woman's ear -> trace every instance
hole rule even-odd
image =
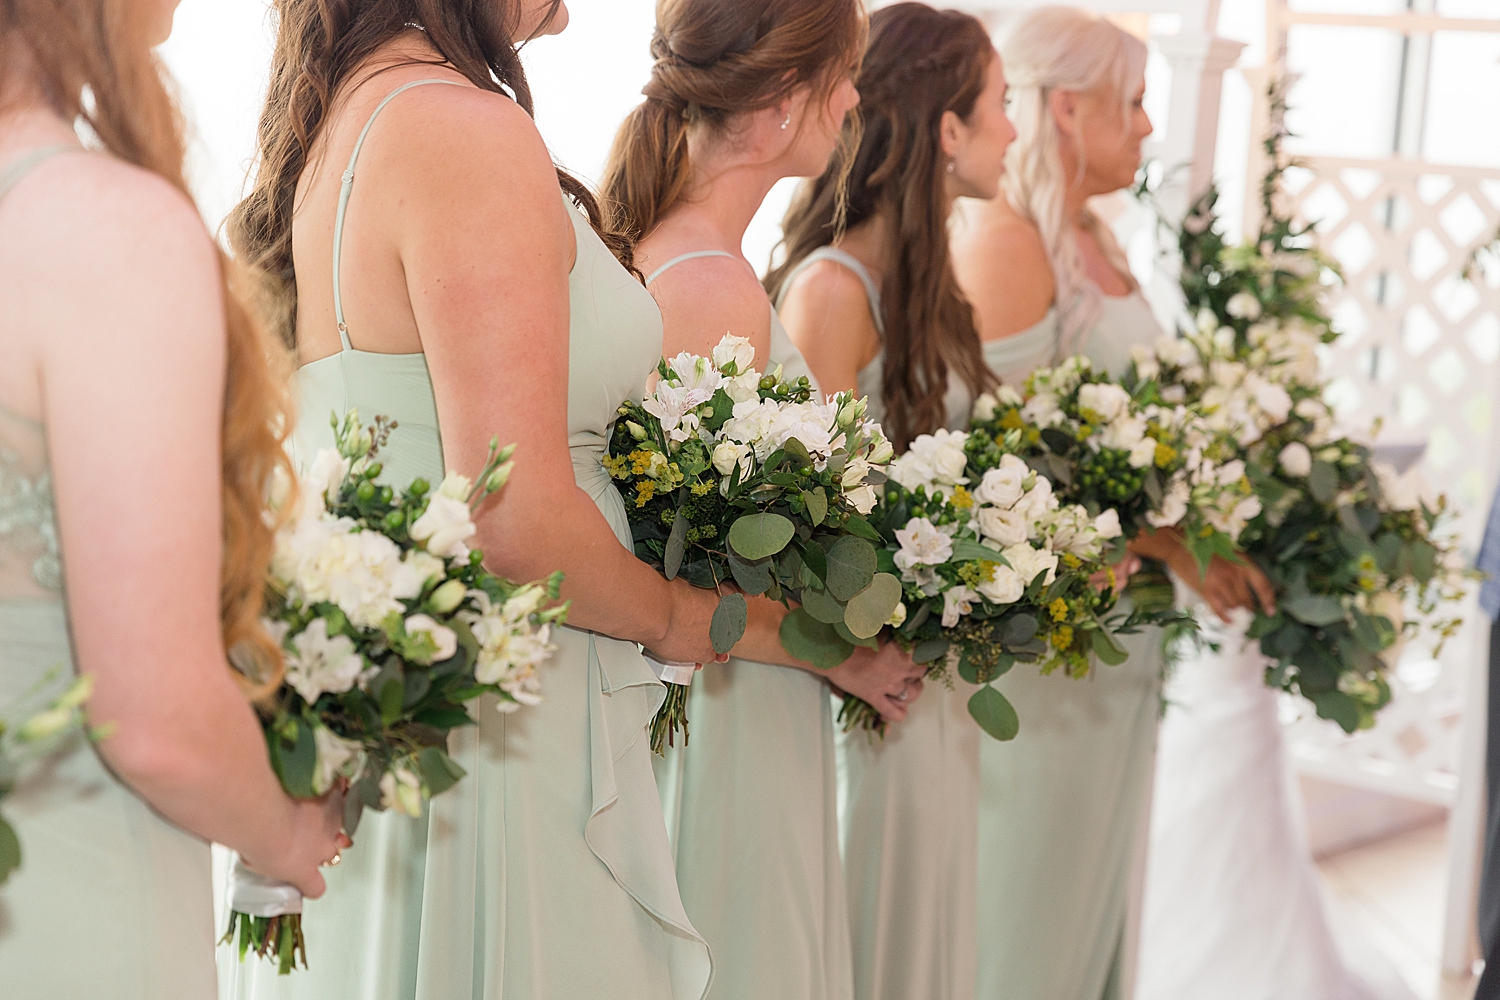
[[[1077,93],[1060,89],[1053,89],[1048,98],[1049,109],[1061,133],[1070,138],[1075,137],[1076,130],[1078,107]]]
[[[943,112],[939,127],[940,148],[943,154],[950,160],[957,156],[964,136],[964,122],[956,112],[948,110]]]

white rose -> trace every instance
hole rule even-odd
[[[872,443],[869,454],[869,461],[874,465],[883,465],[889,463],[894,456],[894,449],[892,443],[884,436],[879,424],[867,424],[867,432]]]
[[[1016,505],[1025,493],[1024,483],[1031,471],[1024,461],[1013,455],[1007,454],[1001,457],[1000,465],[987,471],[975,491],[975,499],[981,503],[1008,510]]]
[[[1311,469],[1312,459],[1310,451],[1305,444],[1298,442],[1291,442],[1279,454],[1278,459],[1281,469],[1288,475],[1294,477],[1302,477],[1308,475]]]
[[[723,388],[735,404],[759,402],[759,373],[753,370],[724,380]]]
[[[871,464],[863,458],[857,456],[849,460],[841,477],[840,483],[845,490],[864,484],[872,469]]]
[[[874,488],[868,485],[862,485],[846,491],[845,496],[860,515],[868,515],[877,503],[878,496]]]
[[[1154,465],[1158,443],[1154,438],[1144,437],[1129,449],[1128,464],[1133,468],[1146,468]]]
[[[413,639],[417,639],[425,633],[437,648],[429,663],[443,663],[457,653],[457,636],[453,630],[442,625],[426,614],[417,614],[405,618],[405,628],[407,635]]]
[[[317,618],[291,640],[292,650],[286,653],[285,679],[309,705],[314,704],[323,693],[342,694],[352,689],[365,669],[365,662],[349,638],[341,634],[329,636],[327,619]]]
[[[380,779],[381,805],[383,809],[394,809],[413,818],[419,818],[422,814],[422,798],[420,781],[412,771],[400,766],[395,766]]]
[[[466,559],[470,552],[465,542],[477,532],[467,503],[440,492],[430,497],[426,511],[412,525],[410,534],[413,541],[421,542],[429,553],[440,558]]]
[[[967,587],[960,584],[955,586],[944,592],[944,607],[941,618],[942,625],[946,628],[951,628],[957,625],[960,618],[970,613],[972,609],[973,602],[977,596],[975,592]]]
[[[890,477],[910,491],[924,486],[930,493],[936,492],[945,495],[951,492],[953,486],[968,483],[963,474],[968,460],[963,447],[967,440],[967,434],[939,429],[935,434],[924,434],[915,439],[908,451],[893,462],[889,471]]]
[[[1107,540],[1120,537],[1123,533],[1118,510],[1111,508],[1103,511],[1094,519],[1093,528],[1099,538]]]
[[[905,573],[915,566],[922,565],[936,566],[947,562],[952,556],[952,538],[941,531],[925,518],[912,518],[904,528],[896,530],[895,535],[900,547],[894,558],[895,565]]]
[[[995,396],[987,392],[979,395],[974,404],[972,411],[972,419],[982,422],[987,422],[993,419],[998,406],[998,402]]]
[[[361,744],[341,738],[326,726],[318,725],[313,728],[316,754],[316,762],[312,782],[312,791],[319,796],[326,794],[340,776],[349,777],[358,769],[349,766],[364,757]]]
[[[1006,560],[1023,581],[1023,585],[1028,585],[1039,576],[1045,574],[1043,581],[1044,585],[1049,585],[1055,581],[1055,571],[1058,564],[1058,556],[1051,551],[1035,549],[1027,542],[1006,548],[1002,553]]]
[[[1009,408],[1017,408],[1024,405],[1025,400],[1016,389],[1008,385],[1002,385],[996,390],[995,397],[998,403]]]
[[[1106,423],[1115,421],[1128,407],[1130,400],[1129,394],[1120,386],[1110,383],[1090,383],[1080,387],[1078,394],[1078,404],[1081,409],[1090,411]]]
[[[437,490],[439,495],[461,502],[466,503],[472,491],[472,482],[468,477],[456,472],[448,472]]]
[[[714,447],[712,459],[715,468],[722,476],[729,476],[737,465],[742,468],[742,476],[749,473],[751,449],[748,445],[730,441],[722,441]]]
[[[715,367],[722,371],[726,371],[733,365],[735,374],[742,376],[753,369],[755,352],[749,338],[726,334],[712,350],[712,360]]]
[[[1262,312],[1262,306],[1258,298],[1252,293],[1248,291],[1241,291],[1230,298],[1225,308],[1229,315],[1237,319],[1254,320],[1259,318]]]
[[[1025,512],[988,506],[979,508],[977,515],[978,528],[982,535],[998,543],[1002,548],[1023,542],[1028,538],[1030,531],[1030,522]]]
[[[1024,596],[1026,584],[1013,568],[997,564],[994,569],[992,578],[981,583],[977,588],[979,593],[993,604],[1000,605],[1013,604]]]

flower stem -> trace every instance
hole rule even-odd
[[[682,743],[685,747],[688,742],[687,702],[690,685],[667,683],[665,700],[650,725],[651,750],[658,755],[665,755],[665,747],[675,745],[675,733],[680,730],[682,735]]]

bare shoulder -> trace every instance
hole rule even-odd
[[[669,330],[716,331],[714,341],[726,331],[758,340],[768,328],[769,307],[766,293],[752,270],[740,258],[709,256],[686,260],[673,266],[652,283],[651,290],[661,308]],[[661,265],[647,259],[642,268],[648,271]],[[659,255],[663,264],[673,257]]]
[[[868,318],[870,311],[869,297],[862,280],[850,270],[835,261],[825,259],[817,261],[802,270],[790,284],[786,292],[785,309],[802,313],[817,313],[839,322],[853,321],[862,315]]]
[[[1043,318],[1055,299],[1055,284],[1050,257],[1037,225],[1010,210],[990,207],[972,217],[955,231],[952,244],[954,272],[965,294],[977,309],[983,339],[996,339],[1026,329]]]

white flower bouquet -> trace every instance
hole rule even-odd
[[[500,449],[495,441],[477,483],[451,472],[437,489],[419,478],[399,494],[380,482],[379,450],[396,425],[380,418],[367,430],[354,412],[333,420],[338,448],[322,451],[300,483],[296,508],[285,511],[291,489],[279,489],[272,511],[290,515],[278,532],[267,589],[267,628],[281,643],[287,662],[283,685],[262,717],[273,767],[288,793],[301,799],[319,796],[347,781],[344,829],[353,836],[365,807],[420,816],[425,799],[449,789],[465,772],[444,752],[452,729],[473,723],[471,709],[485,696],[503,713],[540,702],[539,666],[551,655],[550,628],[565,618],[566,606],[546,606],[558,596],[560,573],[543,583],[516,586],[482,569],[482,554],[468,545],[477,530],[470,516],[475,505],[502,488],[510,472],[512,448]],[[299,954],[305,967],[300,894],[239,866],[231,890],[231,916],[225,942],[238,938],[240,954],[273,955],[282,975],[291,971]],[[256,667],[235,656],[236,664],[253,677]]]
[[[878,424],[866,419],[866,401],[845,394],[819,401],[805,378],[794,384],[782,382],[780,370],[764,375],[753,368],[753,349],[746,338],[726,336],[708,358],[684,353],[660,363],[656,389],[642,403],[628,402],[621,407],[604,464],[623,495],[637,555],[672,579],[679,577],[722,594],[710,631],[715,650],[727,654],[745,633],[748,611],[744,594],[804,603],[787,616],[780,635],[788,652],[826,669],[841,662],[887,621],[901,598],[898,580],[876,571],[876,532],[864,516],[873,508],[883,476],[878,469],[893,453]],[[652,726],[652,747],[660,754],[680,729],[686,738],[686,694],[693,672],[662,665],[657,672],[668,682],[668,697]]]
[[[1019,662],[1038,663],[1045,674],[1061,668],[1074,677],[1088,673],[1093,656],[1111,665],[1123,662],[1126,654],[1114,634],[1135,630],[1145,615],[1124,621],[1106,618],[1115,601],[1113,590],[1097,590],[1090,578],[1108,571],[1104,558],[1122,534],[1118,514],[1112,509],[1093,514],[1077,504],[1061,504],[1051,481],[1014,454],[999,454],[990,468],[972,461],[986,435],[943,431],[921,436],[890,467],[890,481],[873,519],[886,542],[878,567],[900,577],[903,602],[890,622],[894,637],[939,676],[951,665],[968,682],[982,686],[969,700],[969,712],[985,732],[1000,741],[1015,738],[1020,724],[1014,708],[993,683]],[[839,716],[846,729],[882,730],[880,719],[871,706],[850,695]]]

